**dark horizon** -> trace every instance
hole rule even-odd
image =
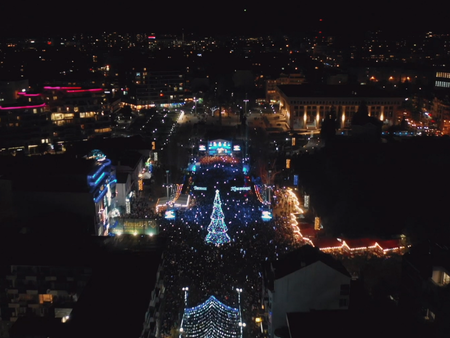
[[[309,3],[293,9],[289,5],[267,8],[263,6],[253,7],[244,3],[238,4],[232,2],[224,3],[170,4],[166,3],[148,4],[129,1],[126,6],[108,6],[81,0],[68,7],[63,7],[60,2],[50,0],[45,7],[38,3],[27,3],[23,1],[13,4],[9,3],[1,5],[0,34],[4,37],[47,35],[52,36],[66,34],[109,31],[126,32],[148,32],[178,34],[182,32],[206,35],[228,34],[233,35],[262,35],[275,33],[288,34],[322,30],[325,35],[337,35],[358,36],[363,32],[369,30],[382,30],[396,35],[417,34],[432,31],[445,34],[445,14],[430,3],[424,8],[418,8],[408,5],[377,4],[373,9],[364,8],[360,5],[348,5],[336,4],[332,5]]]

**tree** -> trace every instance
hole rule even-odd
[[[214,200],[213,210],[211,216],[211,221],[207,229],[208,230],[208,234],[205,239],[206,242],[218,245],[230,242],[230,238],[227,233],[228,229],[224,222],[224,214],[222,210],[221,203],[220,195],[219,194],[219,190],[216,190],[216,194]]]

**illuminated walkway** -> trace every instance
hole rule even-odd
[[[205,302],[195,307],[189,308],[185,308],[180,329],[180,337],[193,338],[237,338],[241,336],[240,327],[240,316],[239,309],[227,306],[219,301],[214,296],[210,296]]]

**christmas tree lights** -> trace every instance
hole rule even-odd
[[[205,302],[195,307],[189,308],[185,308],[180,329],[182,333],[182,337],[191,338],[202,338],[206,337],[211,338],[238,338],[240,335],[240,320],[239,309],[233,308],[226,305],[217,300],[214,296],[210,296]]]
[[[218,245],[230,242],[230,238],[227,233],[228,229],[224,222],[224,214],[222,210],[221,203],[220,195],[219,194],[219,190],[216,190],[216,194],[214,200],[213,210],[211,216],[210,215],[211,221],[207,229],[208,230],[208,234],[205,239],[206,242]]]

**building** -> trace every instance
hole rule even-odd
[[[85,335],[92,337],[105,335],[109,337],[139,337],[142,329],[142,318],[155,285],[155,281],[161,261],[161,256],[165,243],[158,236],[141,238],[130,235],[119,238],[106,237],[76,236],[55,239],[55,236],[4,236],[0,238],[0,254],[3,268],[0,273],[0,324],[11,328],[8,335],[1,331],[1,337],[62,337],[73,338]],[[115,325],[104,325],[110,321]],[[131,247],[138,252],[132,252]],[[19,317],[14,315],[19,311]]]
[[[27,94],[23,93],[20,98],[16,103],[5,106],[0,106],[0,150],[12,152],[22,151],[27,154],[33,154],[41,151],[51,142],[52,136],[52,126],[47,109],[47,105],[43,102],[39,94]]]
[[[277,90],[277,86],[282,85],[296,85],[303,84],[305,80],[304,76],[301,74],[282,74],[276,79],[272,79],[266,80],[266,102],[270,103],[274,103],[279,101],[279,93]]]
[[[78,252],[76,246],[87,243],[80,238],[78,244],[71,244],[63,242],[55,243],[53,238],[46,236],[31,237],[27,236],[8,236],[8,239],[3,239],[1,253],[3,263],[6,269],[1,272],[1,277],[5,284],[0,291],[0,320],[15,323],[20,318],[53,318],[63,323],[67,321],[74,307],[92,275],[92,256],[87,254],[89,246],[86,246],[86,252]],[[88,236],[85,240],[88,242],[92,240]]]
[[[25,79],[20,80],[4,81],[0,81],[0,105],[7,105],[15,103],[18,93],[20,93],[28,90],[29,86],[29,81]]]
[[[321,125],[327,114],[334,112],[339,123],[341,129],[350,128],[352,119],[362,101],[367,105],[369,116],[375,117],[384,123],[383,125],[388,126],[395,125],[402,111],[402,106],[404,102],[405,98],[399,94],[382,90],[368,86],[334,85],[318,85],[306,84],[304,85],[282,85],[277,87],[280,95],[280,111],[285,117],[291,129],[295,131],[316,130],[320,129]]]
[[[286,314],[293,312],[308,312],[314,310],[347,310],[349,306],[350,283],[351,277],[342,264],[331,256],[322,252],[318,249],[308,245],[304,246],[282,257],[277,261],[271,262],[265,270],[264,287],[264,304],[268,325],[269,338],[277,337],[274,331],[286,326]]]
[[[159,107],[164,108],[175,107],[184,104],[185,96],[185,71],[174,69],[166,65],[166,70],[159,69],[157,70],[146,67],[133,68],[131,71],[126,72],[126,78],[127,84],[130,88],[130,95],[124,97],[123,101],[132,105],[132,107],[137,109],[153,107]]]
[[[111,135],[112,129],[112,121],[106,108],[106,98],[103,88],[84,89],[77,87],[45,86],[42,93],[32,93],[21,91],[15,91],[15,101],[7,105],[0,105],[0,150],[7,151],[22,151],[27,154],[45,153],[52,150],[57,152],[62,149],[64,142],[84,140],[97,136]]]
[[[80,87],[45,86],[44,88],[43,97],[48,104],[48,108],[53,126],[52,141],[54,143],[70,141],[85,140],[97,136],[106,136],[111,134],[112,130],[112,123],[105,105],[106,99],[104,89],[100,88],[96,88],[84,89]]]
[[[68,319],[75,303],[87,283],[91,273],[90,268],[66,266],[16,265],[10,265],[10,273],[6,276],[7,284],[5,291],[8,304],[8,310],[2,312],[3,320],[8,320],[14,322],[20,317],[25,316],[34,316],[41,317],[50,316],[64,321]]]
[[[1,186],[6,188],[11,187],[10,200],[2,203],[12,205],[14,218],[11,223],[2,225],[6,227],[15,225],[17,231],[33,233],[44,233],[62,236],[79,233],[99,235],[108,235],[110,213],[115,205],[116,184],[115,171],[110,161],[100,151],[93,151],[87,156],[78,158],[65,155],[53,155],[26,157],[2,157],[0,160],[2,171],[1,181],[6,181]],[[22,212],[25,205],[27,212]]]
[[[144,166],[144,157],[140,152],[128,150],[130,151],[123,152],[113,159],[116,166],[116,171],[118,180],[116,201],[118,207],[123,207],[125,213],[130,213],[125,211],[125,210],[129,209],[130,199],[134,196],[141,190],[143,182],[142,181]],[[127,203],[129,207],[126,207]]]
[[[440,71],[436,71],[435,76],[435,80],[434,85],[436,89],[449,88],[450,88],[450,73],[449,71],[441,70]]]
[[[410,251],[403,256],[402,269],[402,281],[400,299],[400,305],[405,312],[412,317],[410,319],[421,322],[428,322],[430,330],[436,330],[437,337],[442,337],[447,336],[450,329],[447,319],[450,307],[450,251],[448,246],[430,242],[426,242],[413,246]]]

